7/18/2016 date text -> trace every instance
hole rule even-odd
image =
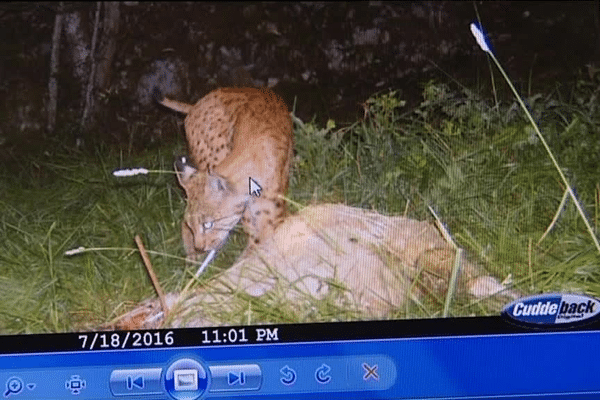
[[[253,343],[276,342],[280,341],[278,328],[265,327],[245,328],[224,328],[202,329],[193,330],[192,336],[189,329],[184,334],[174,330],[164,331],[144,331],[105,332],[78,334],[79,348],[83,350],[98,350],[144,348],[182,346],[238,344]]]

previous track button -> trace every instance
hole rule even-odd
[[[139,369],[117,370],[112,371],[110,378],[110,388],[113,395],[118,396],[144,395],[157,394],[162,394],[163,390],[161,386],[161,368],[149,368],[145,369]]]

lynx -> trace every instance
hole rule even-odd
[[[191,162],[183,157],[175,163],[178,179],[187,196],[187,205],[182,225],[182,236],[186,255],[193,260],[206,251],[218,250],[224,245],[230,232],[240,220],[249,236],[249,247],[255,246],[272,235],[276,226],[280,224],[286,214],[286,204],[282,196],[287,191],[290,164],[293,148],[293,134],[291,118],[283,101],[270,90],[251,88],[222,88],[213,91],[192,105],[165,98],[159,101],[164,106],[186,114],[185,128]]]

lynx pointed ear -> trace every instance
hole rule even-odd
[[[215,174],[208,174],[208,183],[211,189],[215,192],[231,192],[232,188],[231,184],[225,178]]]
[[[195,168],[188,162],[187,157],[183,156],[177,158],[174,165],[178,180],[181,186],[185,189],[186,185],[188,184],[190,179],[193,174],[197,172],[196,168]]]

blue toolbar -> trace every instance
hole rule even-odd
[[[252,399],[339,399],[358,398],[381,399],[414,399],[437,398],[445,399],[508,398],[583,399],[600,398],[600,382],[597,361],[600,357],[600,331],[472,336],[282,344],[95,351],[35,354],[0,355],[0,381],[3,399],[81,399],[90,400],[131,398],[153,400],[164,399],[189,400],[221,397]]]

